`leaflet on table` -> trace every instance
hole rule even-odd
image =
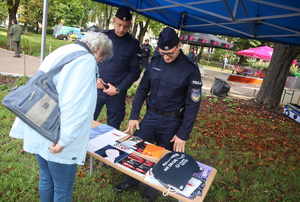
[[[198,167],[199,165],[200,171],[198,172],[193,174],[193,176],[200,179],[204,179],[207,180],[207,179],[210,174],[212,170],[212,167],[209,166],[202,163],[198,161],[197,160]]]
[[[189,181],[188,183],[182,191],[181,191],[178,189],[176,189],[176,193],[186,197],[189,198],[192,194],[196,190],[200,188],[202,187],[203,182],[199,179],[192,177]],[[158,181],[151,173],[151,170],[150,173],[149,171],[144,179],[144,180],[152,184],[163,186],[166,187]]]
[[[99,135],[105,134],[106,133],[114,129],[114,128],[106,124],[102,124],[93,128],[91,128],[90,139],[92,139]]]
[[[132,147],[139,143],[143,141],[144,140],[139,137],[135,136],[132,136],[126,140],[122,142],[123,145],[128,147]]]
[[[130,169],[145,175],[155,164],[154,162],[147,160],[135,154],[132,153],[127,156],[127,157],[122,159],[119,163],[120,164]]]
[[[166,153],[166,150],[162,147],[155,145],[145,141],[140,138],[136,136],[133,136],[131,137],[115,146],[122,150],[133,151],[135,151],[145,155],[159,159],[162,155]]]
[[[110,131],[100,135],[98,135],[94,138],[89,141],[88,147],[88,151],[90,152],[94,152],[108,145],[113,145],[119,140],[128,135],[124,133],[115,129],[114,129]]]
[[[144,158],[132,153],[129,153],[111,145],[107,145],[104,147],[99,149],[94,152],[95,153],[110,161],[114,163],[118,163],[119,164],[125,168],[129,169],[137,174],[140,174],[145,175],[155,164],[155,163],[145,159]]]
[[[145,148],[144,147],[145,144],[150,144],[146,142],[144,142],[141,138],[134,136],[132,136],[127,139],[123,141],[117,141],[117,142],[114,146],[120,149],[129,153],[131,153],[135,151],[140,152],[138,151],[143,151],[141,147]]]
[[[116,163],[127,157],[129,154],[114,147],[110,145],[108,145],[94,152],[97,154],[114,163]]]

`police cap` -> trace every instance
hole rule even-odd
[[[129,9],[125,7],[122,7],[118,8],[118,9],[115,16],[124,21],[130,21],[132,18],[132,16]]]
[[[161,32],[159,36],[158,45],[159,48],[163,50],[169,50],[178,45],[179,41],[179,39],[175,30],[169,27],[165,27]]]

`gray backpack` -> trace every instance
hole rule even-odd
[[[48,72],[39,71],[25,84],[12,91],[2,100],[2,104],[6,107],[11,111],[24,122],[34,129],[40,134],[52,142],[57,143],[59,139],[60,133],[60,110],[58,100],[58,94],[55,86],[53,82],[53,78],[66,64],[79,57],[89,53],[86,51],[78,51],[68,55],[62,59],[59,63]]]

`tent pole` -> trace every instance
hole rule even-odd
[[[185,19],[185,18],[187,14],[184,12],[180,14],[182,15],[180,17],[179,32],[179,38],[181,36],[181,32],[185,22],[184,23]]]
[[[40,58],[41,62],[42,62],[45,56],[46,44],[46,37],[47,25],[48,9],[48,0],[44,0],[43,7],[43,13],[42,30],[41,47],[41,54]]]

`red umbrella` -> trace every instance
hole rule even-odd
[[[268,46],[260,46],[260,47],[245,49],[247,50],[242,50],[235,53],[238,55],[245,56],[255,58],[266,60],[266,61],[270,61],[272,57],[273,50],[274,49]],[[297,64],[297,61],[295,60],[293,60],[292,64]]]
[[[245,49],[247,50],[242,50],[235,53],[238,55],[245,56],[255,58],[261,59],[265,60],[270,61],[272,56],[273,50],[273,48],[266,46],[260,46],[260,47]]]

